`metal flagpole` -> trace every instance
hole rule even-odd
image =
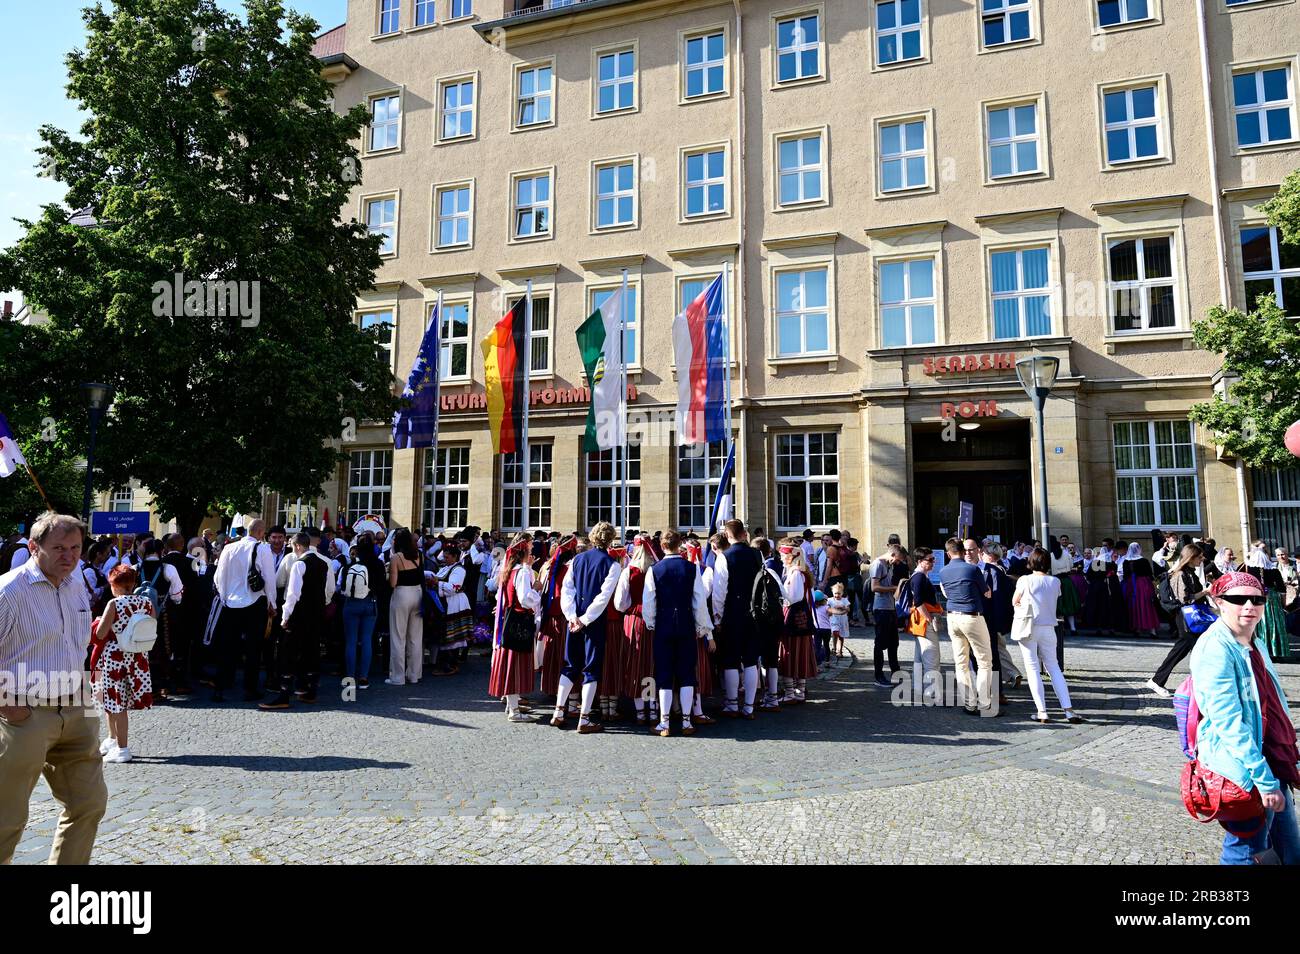
[[[434,421],[433,442],[431,447],[432,459],[429,506],[431,513],[426,514],[428,531],[433,531],[433,512],[436,512],[436,496],[438,457],[440,407],[441,400],[440,383],[442,372],[441,334],[443,291],[439,289],[435,306],[434,320],[436,349],[435,354],[436,367],[433,385],[437,396],[434,406]]]
[[[731,283],[731,262],[724,263],[723,286],[721,290],[724,340],[725,344],[724,391],[724,401],[726,412],[726,435],[724,461],[732,453],[734,446],[732,426],[731,377],[731,338],[729,324],[730,317],[727,296]],[[713,531],[717,532],[718,528],[714,526]],[[733,487],[735,480],[733,468]],[[719,493],[724,491],[720,486]]]
[[[627,476],[629,452],[627,426],[627,399],[626,320],[628,277],[627,268],[622,270],[622,282],[620,294],[619,323],[620,383],[620,414],[622,438],[622,448],[620,500],[621,541],[626,544],[629,511],[627,495]]]
[[[521,529],[529,531],[529,494],[530,472],[529,435],[530,382],[531,362],[531,334],[533,313],[532,278],[528,278],[526,286],[526,323],[524,339],[523,402],[522,446],[519,450],[522,464],[522,504]]]

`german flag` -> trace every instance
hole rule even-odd
[[[520,450],[528,388],[526,379],[527,357],[525,353],[527,298],[521,298],[480,343],[484,362],[487,410],[495,454],[516,452]]]

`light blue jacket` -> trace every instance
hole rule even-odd
[[[1238,642],[1224,622],[1219,619],[1197,639],[1190,660],[1195,695],[1201,718],[1197,734],[1197,759],[1212,771],[1229,779],[1247,792],[1257,787],[1262,794],[1278,790],[1281,785],[1266,763],[1262,747],[1263,736],[1262,705],[1250,658],[1250,649]],[[1287,701],[1264,643],[1257,638],[1255,643],[1285,708]]]

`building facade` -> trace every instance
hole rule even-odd
[[[1222,385],[1217,358],[1193,347],[1191,324],[1212,306],[1274,289],[1289,312],[1300,314],[1300,251],[1279,245],[1258,207],[1300,162],[1296,101],[1300,8],[1295,0],[985,0],[955,8],[929,0],[684,0],[350,0],[346,25],[321,36],[316,48],[340,109],[368,106],[360,185],[345,212],[385,235],[383,269],[355,312],[362,327],[378,326],[397,380],[408,373],[436,301],[443,301],[443,411],[438,452],[394,450],[387,422],[358,422],[348,461],[316,506],[353,518],[374,511],[403,526],[585,529],[601,518],[621,523],[619,455],[583,453],[583,372],[573,331],[626,278],[636,303],[627,336],[630,360],[629,526],[705,528],[723,461],[723,447],[678,447],[672,421],[677,392],[670,323],[689,301],[722,274],[732,346],[731,389],[739,516],[772,532],[847,526],[874,551],[891,531],[931,546],[955,530],[965,502],[977,533],[1022,539],[1034,527],[1036,442],[1032,408],[1015,379],[1014,359],[1041,352],[1061,359],[1044,426],[1050,526],[1092,543],[1104,536],[1146,539],[1154,526],[1234,542],[1246,531],[1300,545],[1300,482],[1294,474],[1243,474],[1186,415]],[[481,339],[531,283],[533,294],[529,501],[518,458],[493,456],[483,403]]]

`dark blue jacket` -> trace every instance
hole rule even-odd
[[[657,562],[650,570],[654,580],[655,614],[655,638],[676,638],[695,635],[695,626],[693,604],[694,592],[698,571],[696,565],[687,560],[678,558],[670,558]]]

